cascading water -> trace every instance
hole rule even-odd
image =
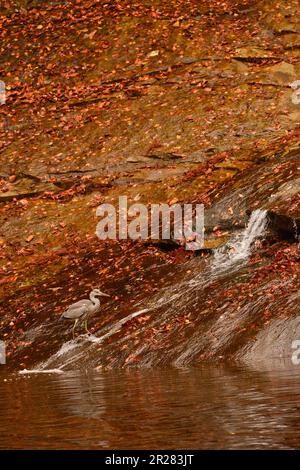
[[[221,272],[230,269],[236,264],[246,261],[249,258],[253,244],[257,239],[263,236],[266,230],[268,221],[267,220],[267,211],[258,209],[253,211],[250,217],[249,221],[245,230],[234,237],[223,247],[217,250],[216,249],[212,266],[213,271]]]
[[[299,247],[300,245],[300,234],[298,228],[298,226],[295,220],[293,220],[293,226],[294,230],[295,238],[298,243]]]
[[[267,225],[267,212],[263,210],[256,210],[252,213],[245,230],[232,238],[223,248],[216,250],[213,258],[205,268],[196,258],[187,263],[186,273],[182,279],[171,286],[162,289],[145,305],[136,305],[139,309],[99,331],[96,336],[90,336],[84,335],[64,343],[60,349],[46,361],[41,364],[32,372],[48,370],[57,371],[83,364],[87,362],[86,366],[92,366],[93,360],[89,365],[90,357],[98,357],[100,345],[105,348],[106,341],[118,334],[128,322],[146,313],[152,315],[152,322],[147,326],[153,329],[164,323],[167,324],[170,317],[187,313],[201,307],[201,305],[212,292],[211,285],[221,280],[226,283],[226,277],[236,276],[246,264],[256,240],[264,235]],[[177,357],[172,357],[172,363],[180,365],[186,362],[198,349],[201,341],[196,337],[193,343],[192,339],[184,350],[178,351]],[[143,344],[136,348],[136,357],[145,349]],[[219,331],[222,317],[215,320]],[[128,340],[128,335],[118,342]]]

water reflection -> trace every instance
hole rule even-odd
[[[0,448],[70,449],[91,448],[141,449],[178,448],[185,449],[226,448],[300,448],[300,394],[299,389],[300,377],[298,368],[259,372],[223,367],[208,367],[198,370],[130,370],[105,372],[69,373],[58,375],[5,376],[2,370],[0,377]]]

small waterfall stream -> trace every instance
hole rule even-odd
[[[179,281],[168,287],[163,288],[144,305],[137,305],[138,309],[132,313],[104,328],[98,332],[97,336],[91,335],[83,335],[64,343],[60,349],[48,359],[39,365],[31,372],[50,370],[60,372],[65,369],[84,363],[89,355],[96,356],[99,349],[107,340],[120,332],[126,323],[147,313],[152,314],[151,328],[155,328],[162,323],[168,321],[169,316],[174,316],[174,312],[181,314],[197,309],[197,305],[201,306],[203,292],[210,288],[211,283],[228,276],[234,276],[246,265],[256,240],[263,236],[267,227],[267,212],[263,210],[254,210],[245,229],[235,236],[223,247],[215,251],[214,257],[207,263],[206,267],[200,266],[197,258],[187,263],[187,274]],[[172,360],[174,364],[180,364],[182,358],[187,358],[191,352],[191,348],[197,349],[199,342],[198,338],[191,340],[189,347],[182,351]],[[136,355],[140,354],[144,349],[144,345],[137,347]],[[220,317],[215,322],[220,330]],[[143,326],[140,328],[148,328]]]
[[[253,244],[258,238],[263,236],[266,230],[268,221],[267,220],[267,211],[258,209],[253,211],[251,215],[248,223],[244,231],[243,231],[233,238],[223,247],[217,250],[214,255],[214,259],[212,264],[212,268],[217,274],[227,270],[244,261],[247,261],[250,255]]]

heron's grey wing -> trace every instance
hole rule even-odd
[[[62,317],[68,319],[75,319],[79,318],[86,313],[90,312],[89,311],[88,305],[83,305],[79,306],[75,304],[71,306],[63,313]]]
[[[67,310],[80,307],[82,306],[86,306],[88,307],[93,305],[93,304],[90,300],[86,299],[82,299],[84,300],[81,300],[70,305]]]

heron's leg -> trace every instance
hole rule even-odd
[[[90,330],[89,332],[87,324],[87,319],[85,319],[84,323],[86,332],[90,334]]]
[[[78,318],[76,319],[75,320],[74,325],[72,330],[73,332],[73,339],[75,336],[75,332],[76,326],[78,322]]]

